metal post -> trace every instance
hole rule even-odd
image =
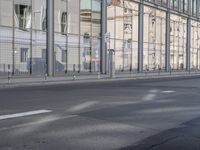
[[[190,59],[190,53],[191,39],[191,19],[189,16],[187,19],[187,30],[186,37],[187,35],[186,40],[186,70],[190,73],[191,69],[191,65],[190,67],[191,64],[190,61],[191,57]],[[189,3],[188,4],[189,15],[193,14],[191,12],[191,7],[192,3],[191,2]]]
[[[187,20],[187,31],[186,46],[186,67],[187,71],[191,72],[190,71],[191,68],[190,67],[190,48],[191,42],[190,44],[191,40],[191,20],[189,17]]]
[[[12,73],[8,72],[8,84],[12,83],[11,82],[11,74]]]
[[[114,78],[115,76],[115,67],[114,54],[115,53],[113,49],[109,49],[109,68],[110,78]]]
[[[47,72],[48,76],[54,76],[55,72],[54,74],[54,0],[47,0]]]
[[[12,38],[12,75],[14,75],[15,71],[15,21],[14,17],[15,11],[14,13],[15,9],[14,11],[15,6],[14,8],[15,5],[14,0],[12,2],[13,7],[12,12],[12,35],[13,33]]]
[[[33,30],[32,32],[33,28],[33,16],[32,18],[33,10],[33,1],[31,0],[31,21],[30,34],[30,62],[29,66],[30,64],[29,72],[31,76],[32,74],[32,57],[33,55],[32,56],[33,46],[33,39],[32,34],[33,36]]]
[[[107,0],[102,0],[102,9],[101,13],[102,11],[101,18],[101,35],[102,33],[101,38],[102,36],[101,41],[101,50],[100,54],[101,53],[100,62],[101,68],[100,66],[101,73],[106,74],[107,70],[106,72],[107,69],[106,68],[107,61],[106,60],[107,56],[106,47],[106,42],[104,37],[107,32]]]
[[[169,8],[166,13],[166,38],[165,53],[165,66],[166,72],[169,72],[170,70],[170,15]]]
[[[143,40],[144,28],[143,30],[144,24],[144,5],[142,0],[141,3],[139,5],[139,19],[138,23],[139,21],[138,28],[139,26],[138,33],[138,72],[143,72]]]
[[[68,41],[68,32],[69,26],[68,25],[70,24],[67,24],[67,28],[66,39],[66,57],[65,55],[66,59],[66,63],[65,74],[67,74],[68,70],[68,44],[69,46]],[[66,1],[66,5],[67,17],[67,23],[69,21],[69,17],[68,8],[68,1]]]

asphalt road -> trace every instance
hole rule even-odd
[[[62,85],[47,85],[35,87],[20,87],[0,90],[0,150],[114,150],[178,150],[200,150],[200,78],[191,78],[189,79],[173,79],[143,80],[139,81],[133,80],[91,83],[78,83]]]

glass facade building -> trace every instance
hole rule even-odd
[[[142,72],[146,71],[153,72],[159,70],[164,72],[175,71],[183,71],[200,70],[200,0],[0,0],[0,76],[5,76],[11,73],[16,76],[29,75],[58,75],[76,73],[84,74],[87,73],[95,73],[100,72],[104,74],[108,72],[109,68],[108,61],[109,63],[108,50],[114,49],[115,67],[116,72]],[[110,36],[108,41],[104,36],[108,32]],[[51,39],[53,42],[51,48],[48,43]],[[50,19],[53,23],[53,26],[48,24]],[[50,6],[53,13],[49,13]],[[51,30],[53,35],[49,36]],[[49,60],[54,61],[49,64]],[[49,72],[50,67],[53,71]]]

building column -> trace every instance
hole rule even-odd
[[[46,72],[48,76],[54,76],[55,72],[54,71],[55,66],[54,63],[54,0],[48,0],[46,1],[47,3],[47,69],[46,67],[47,71]]]
[[[101,16],[101,45],[100,60],[100,70],[102,74],[106,74],[107,72],[106,63],[107,65],[107,51],[105,37],[105,33],[107,33],[107,0],[102,0],[102,9],[101,13],[102,11]]]
[[[143,72],[143,40],[144,28],[143,30],[144,24],[144,5],[142,1],[139,3],[139,16],[138,20],[139,18],[138,23],[138,72]]]
[[[187,32],[186,37],[187,35],[186,40],[186,70],[189,71],[190,71],[191,67],[190,60],[190,53],[191,39],[191,20],[189,17],[187,20]]]
[[[166,15],[166,38],[165,36],[166,40],[165,38],[166,43],[165,48],[165,68],[166,72],[169,72],[171,68],[170,65],[170,14],[169,10],[167,10]]]

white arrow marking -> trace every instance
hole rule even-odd
[[[50,110],[35,110],[37,111],[32,111],[20,113],[13,114],[5,115],[0,116],[0,120],[10,119],[15,118],[28,116],[40,114],[49,113],[53,111]]]

